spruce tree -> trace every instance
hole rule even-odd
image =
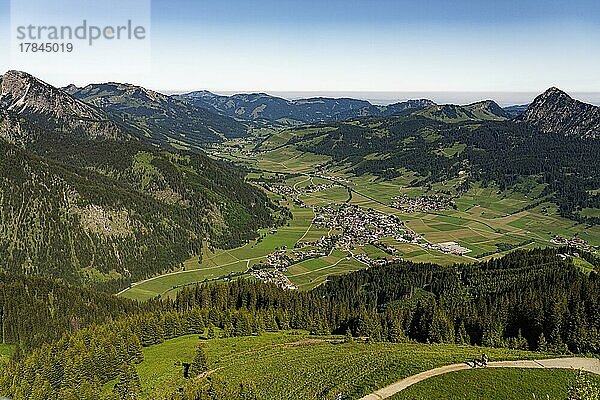
[[[190,368],[189,372],[192,377],[197,376],[208,370],[207,359],[204,348],[201,343],[197,348],[195,356]]]
[[[207,337],[208,339],[212,339],[216,338],[216,329],[214,325],[210,324],[208,330]]]
[[[122,400],[136,400],[141,392],[141,386],[138,374],[136,368],[132,364],[123,363],[121,366],[118,381],[115,387],[116,392],[117,392]]]
[[[546,352],[548,349],[548,345],[543,332],[542,332],[539,337],[537,344],[537,351]]]
[[[345,341],[347,342],[351,342],[353,341],[353,337],[352,332],[349,326],[348,328],[347,326],[345,336]]]

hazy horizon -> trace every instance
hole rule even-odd
[[[522,105],[531,103],[535,97],[541,94],[544,90],[537,92],[488,92],[478,91],[474,92],[460,91],[273,91],[263,90],[237,91],[207,90],[214,94],[228,96],[240,94],[265,93],[269,95],[283,98],[289,100],[295,100],[315,97],[338,98],[349,98],[369,101],[375,105],[386,105],[398,102],[417,99],[428,99],[440,104],[454,104],[463,105],[485,100],[493,100],[501,106]],[[567,92],[571,97],[584,102],[600,106],[600,92]],[[181,94],[196,91],[201,91],[205,89],[183,91],[177,90],[155,90],[165,94]]]
[[[178,92],[190,88],[218,88],[224,91],[249,92],[256,88],[269,92],[417,92],[480,92],[489,93],[542,91],[555,85],[568,93],[599,92],[600,38],[600,7],[596,0],[532,1],[477,2],[473,0],[419,2],[388,0],[368,2],[360,0],[300,1],[199,1],[134,0],[141,5],[130,9],[116,0],[59,0],[51,3],[33,0],[0,0],[0,51],[11,56],[0,59],[0,69],[23,69],[50,82],[81,84],[94,81],[133,81],[144,87],[169,88]],[[138,23],[148,24],[148,41],[121,49],[113,42],[90,46],[78,45],[77,52],[70,54],[23,55],[18,52],[14,23],[57,24],[65,19],[72,25],[80,24],[83,17],[89,17],[90,24],[113,25],[130,17]],[[89,2],[95,7],[93,13],[86,8]],[[37,7],[25,7],[32,1]]]

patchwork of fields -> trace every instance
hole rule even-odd
[[[381,242],[395,249],[395,255],[416,262],[433,262],[445,265],[460,262],[471,262],[500,256],[515,249],[553,246],[551,240],[555,234],[567,238],[579,237],[591,245],[600,246],[600,227],[583,225],[558,216],[556,205],[539,199],[544,187],[534,182],[525,182],[515,190],[500,192],[497,187],[474,185],[465,193],[455,193],[456,181],[432,184],[428,187],[413,187],[409,184],[416,176],[407,170],[401,177],[386,181],[369,175],[353,176],[344,165],[327,171],[321,167],[329,161],[328,157],[297,151],[293,146],[285,145],[292,133],[285,131],[271,136],[259,145],[260,152],[253,151],[257,144],[239,139],[217,150],[214,154],[251,169],[248,179],[255,180],[276,178],[278,183],[301,193],[295,196],[283,196],[270,193],[273,199],[284,204],[291,210],[293,217],[286,226],[262,231],[260,239],[233,250],[205,249],[200,262],[196,257],[185,262],[183,269],[136,284],[120,294],[125,297],[143,300],[157,296],[172,296],[183,286],[210,280],[224,280],[245,275],[251,266],[265,260],[270,253],[284,246],[290,251],[297,243],[317,241],[324,236],[337,233],[319,228],[312,223],[315,216],[312,207],[349,203],[397,216],[409,230],[417,234],[422,240],[420,244],[399,241],[384,237]],[[361,244],[352,250],[352,254],[336,250],[324,257],[306,260],[291,265],[284,274],[300,289],[310,289],[326,281],[328,275],[345,273],[363,268],[367,265],[355,256],[364,254],[374,259],[384,259],[390,255],[369,244]],[[447,193],[454,196],[454,207],[442,210],[406,213],[392,206],[394,196],[430,196],[439,193]],[[462,256],[440,251],[422,243],[435,244],[453,242],[471,251]],[[302,191],[305,187],[326,186],[322,191]],[[300,208],[298,201],[308,206]]]

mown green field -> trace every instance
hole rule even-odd
[[[226,278],[231,274],[244,273],[251,266],[258,263],[277,248],[285,245],[290,248],[298,241],[306,235],[310,228],[314,215],[313,210],[290,205],[293,216],[288,225],[278,228],[275,233],[270,233],[266,230],[262,231],[264,238],[249,243],[244,246],[230,250],[222,250],[218,249],[212,250],[205,247],[201,263],[197,256],[184,263],[184,270],[178,270],[134,285],[129,289],[120,294],[123,297],[140,300],[147,300],[158,295],[165,296],[173,296],[182,286],[193,284],[207,280],[218,280]]]
[[[282,332],[249,337],[203,340],[212,376],[218,377],[231,385],[237,385],[242,381],[254,383],[261,400],[293,399],[333,399],[341,392],[345,398],[355,399],[405,377],[440,366],[464,361],[479,357],[485,351],[494,360],[505,360],[540,358],[540,353],[450,345],[433,345],[410,343],[395,344],[389,343],[366,343],[357,341],[345,343],[333,343],[325,340],[338,338],[321,338],[311,337],[302,332]],[[161,399],[184,382],[181,363],[193,360],[196,347],[200,341],[197,335],[189,335],[144,349],[144,361],[137,367],[143,389],[143,399]]]
[[[361,269],[365,267],[365,265],[353,258],[348,258],[346,254],[339,251],[334,251],[331,256],[322,257],[318,259],[310,259],[291,266],[286,274],[293,283],[297,285],[299,289],[306,290],[313,288],[326,281],[327,277],[346,273]]]
[[[570,370],[554,369],[486,368],[488,369],[468,370],[454,372],[430,378],[408,388],[390,399],[395,400],[417,400],[428,399],[451,400],[506,400],[523,399],[564,400],[568,398],[568,389],[578,373]],[[589,374],[589,378],[600,388],[600,376]]]

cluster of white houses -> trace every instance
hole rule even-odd
[[[563,237],[559,235],[554,235],[551,241],[552,243],[564,246],[567,246],[584,250],[588,251],[592,251],[595,249],[600,249],[600,246],[595,246],[595,247],[591,245],[581,238],[577,237],[569,238]]]
[[[316,208],[314,222],[317,226],[339,231],[343,233],[336,243],[336,247],[344,249],[352,249],[356,244],[360,245],[374,243],[385,237],[394,237],[404,234],[406,230],[403,224],[398,217],[377,212],[371,209],[365,209],[355,205],[350,204],[334,205]]]
[[[398,209],[403,212],[407,213],[441,211],[456,207],[454,201],[448,197],[440,195],[432,195],[428,196],[415,197],[401,196],[392,197],[391,207]]]
[[[285,197],[297,197],[301,195],[314,193],[318,192],[338,186],[332,183],[327,184],[321,184],[315,185],[311,184],[303,187],[297,187],[285,185],[277,185],[265,184],[264,186],[267,190]]]
[[[274,269],[256,269],[251,271],[251,275],[260,280],[267,283],[271,283],[281,288],[290,290],[297,289],[297,286],[292,283],[287,276],[285,276],[284,272],[280,270]]]

